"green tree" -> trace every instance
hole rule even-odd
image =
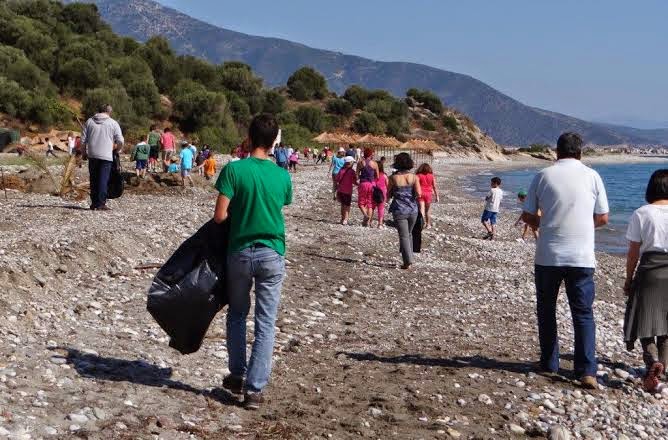
[[[335,98],[328,101],[326,107],[326,111],[331,114],[338,115],[345,117],[350,117],[353,113],[354,109],[352,104],[348,100],[339,98]]]
[[[262,87],[262,79],[254,75],[249,68],[241,63],[226,63],[217,68],[220,83],[224,88],[235,92],[242,97],[248,97],[260,95]]]
[[[66,90],[76,96],[83,96],[89,89],[100,86],[102,73],[86,59],[76,58],[65,62],[61,67],[58,76],[59,83],[64,90]]]
[[[445,129],[452,132],[458,132],[459,130],[459,124],[456,118],[452,115],[446,115],[442,117],[442,122]]]
[[[313,133],[306,128],[300,125],[296,124],[289,124],[282,127],[282,140],[284,144],[291,145],[296,148],[300,148],[312,145]]]
[[[81,34],[92,34],[108,27],[101,18],[96,5],[92,4],[72,3],[64,6],[59,15],[59,21],[69,27],[74,33]]]
[[[285,110],[286,98],[278,92],[274,90],[269,90],[264,93],[264,99],[263,112],[269,113],[275,115],[281,113]]]
[[[311,106],[301,106],[295,110],[295,115],[298,123],[312,132],[319,132],[323,130],[325,120],[323,111],[319,107]]]
[[[425,108],[429,110],[438,115],[439,115],[443,112],[444,108],[443,104],[439,97],[433,93],[427,90],[421,90],[414,88],[412,88],[407,91],[407,96],[413,99],[419,103]]]
[[[213,127],[221,125],[226,114],[227,101],[223,94],[209,91],[203,86],[191,80],[181,80],[175,88],[177,94],[173,96],[174,111],[179,121],[182,131],[190,133],[195,132],[205,127],[209,126]]]
[[[288,92],[295,100],[304,101],[315,99],[323,99],[328,93],[327,84],[325,79],[321,74],[311,67],[302,67],[291,75],[287,82]]]
[[[365,89],[357,85],[353,85],[348,88],[344,93],[343,98],[349,102],[356,109],[363,109],[365,106],[369,98],[369,92]]]
[[[114,117],[124,129],[134,125],[137,119],[133,109],[131,100],[123,86],[117,81],[112,81],[108,88],[101,87],[87,90],[82,101],[82,112],[85,118],[93,116],[98,110],[101,105],[108,104],[112,106],[114,113]]]
[[[379,135],[385,132],[385,127],[382,121],[375,115],[371,113],[365,111],[359,114],[358,114],[353,122],[352,127],[355,132],[362,134],[366,134],[368,133],[376,135]]]

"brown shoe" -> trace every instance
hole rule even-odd
[[[580,380],[580,384],[582,388],[587,389],[595,390],[598,389],[598,383],[595,377],[591,376],[582,376]]]
[[[243,407],[248,410],[258,410],[261,404],[265,402],[261,392],[257,393],[246,392],[244,398]]]
[[[664,370],[664,366],[659,362],[654,362],[648,369],[646,374],[643,380],[643,386],[645,390],[650,393],[656,392],[659,384],[659,378]]]
[[[244,382],[244,378],[230,374],[224,378],[222,384],[224,388],[234,394],[241,395],[243,390]]]

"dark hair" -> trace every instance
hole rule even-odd
[[[157,125],[156,124],[152,124],[150,127],[150,131],[153,131],[157,129]]]
[[[164,129],[164,131],[165,133],[170,132],[171,132],[171,128],[168,127]]]
[[[377,163],[378,167],[379,174],[384,174],[384,166],[382,162],[379,162]]]
[[[558,158],[571,158],[580,159],[582,151],[583,141],[582,137],[578,133],[572,132],[567,132],[562,134],[559,138],[557,142],[557,154]]]
[[[408,171],[414,167],[414,163],[410,155],[406,152],[402,152],[395,156],[395,162],[393,167],[399,171]]]
[[[668,169],[659,169],[653,173],[649,181],[646,191],[646,200],[649,204],[662,200],[668,200]]]
[[[386,157],[385,156],[381,156],[383,157],[380,157],[380,162],[384,162],[386,161]]]
[[[502,181],[499,177],[494,177],[491,179],[491,183],[498,186],[501,185]]]
[[[367,147],[364,149],[363,155],[365,159],[367,159],[373,156],[374,152],[373,148]]]
[[[418,168],[416,172],[416,174],[433,174],[433,171],[430,165],[426,163],[422,163]]]
[[[279,129],[278,123],[273,115],[265,113],[255,116],[252,121],[249,128],[249,136],[251,148],[263,148],[267,149],[271,148],[278,135]]]

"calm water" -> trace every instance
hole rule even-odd
[[[626,241],[624,237],[629,218],[633,211],[645,203],[644,198],[647,182],[654,171],[661,168],[668,168],[668,158],[665,162],[629,164],[600,164],[592,166],[601,175],[607,190],[611,210],[609,226],[597,231],[597,249],[615,253],[624,253],[626,249]],[[477,175],[468,177],[468,189],[477,196],[483,196],[489,189],[489,180],[495,175],[500,176],[503,182],[504,198],[501,206],[505,212],[512,211],[508,216],[504,216],[502,211],[502,221],[515,221],[520,210],[516,195],[520,189],[528,189],[537,169],[531,168],[502,172],[495,174],[491,168]],[[481,210],[483,205],[481,201]]]

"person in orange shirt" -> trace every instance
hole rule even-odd
[[[203,165],[205,178],[208,180],[215,176],[216,170],[216,162],[212,155],[211,155],[204,161]]]

